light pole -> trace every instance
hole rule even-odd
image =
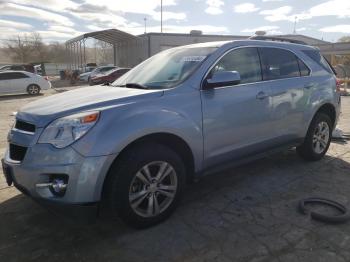
[[[147,19],[145,16],[144,21],[144,34],[146,34],[146,25]]]
[[[295,16],[294,27],[293,34],[296,34],[296,26],[297,20],[297,16]]]
[[[163,31],[163,0],[161,0],[161,34]]]

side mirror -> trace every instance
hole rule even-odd
[[[218,71],[220,72],[215,72],[210,79],[206,79],[205,83],[204,84],[204,89],[209,89],[219,87],[236,85],[240,83],[241,80],[240,75],[237,71]]]

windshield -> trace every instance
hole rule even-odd
[[[112,85],[115,86],[125,86],[130,83],[136,84],[151,89],[161,89],[174,87],[180,83],[193,73],[204,60],[213,52],[218,48],[214,47],[196,47],[194,48],[177,48],[164,51],[148,59],[115,81]]]

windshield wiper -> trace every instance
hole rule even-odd
[[[123,85],[115,85],[118,87],[135,88],[138,89],[148,89],[148,87],[141,84],[135,83],[127,83]]]

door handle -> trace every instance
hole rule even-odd
[[[308,83],[304,85],[304,87],[305,89],[309,89],[313,87],[314,85],[314,83]]]
[[[256,95],[256,99],[262,100],[268,97],[268,96],[265,92],[261,91]]]

